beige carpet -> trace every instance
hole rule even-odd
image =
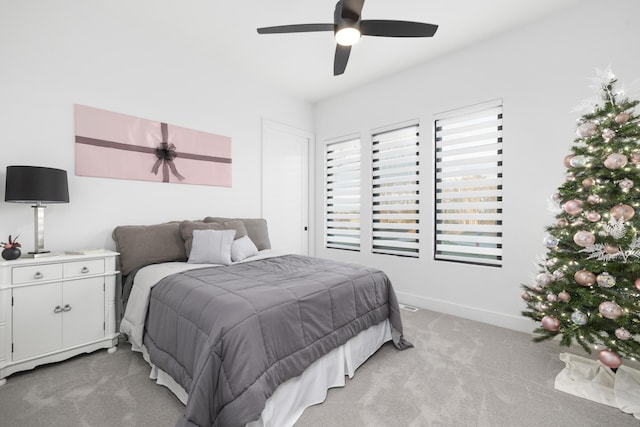
[[[557,356],[565,350],[554,343],[532,344],[528,335],[429,311],[421,310],[415,313],[403,311],[406,337],[417,347],[400,353],[387,344],[360,368],[344,388],[332,389],[324,403],[307,409],[295,427],[426,426],[529,426],[533,427],[612,426],[639,426],[638,420],[616,409],[556,391],[553,386],[555,376],[564,366]],[[169,391],[148,379],[149,369],[138,354],[130,351],[128,344],[123,343],[115,354],[110,355],[103,351],[77,357],[67,361],[12,375],[5,386],[0,388],[0,425],[4,427],[75,426],[105,427],[110,426],[173,426],[183,407]]]

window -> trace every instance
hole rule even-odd
[[[325,245],[328,248],[360,251],[360,245],[360,160],[361,156],[360,149],[360,138],[326,144],[325,165],[326,195],[325,204],[326,214]]]
[[[502,100],[497,100],[485,104],[441,114],[435,118],[435,259],[494,266],[502,266],[502,155],[503,151],[502,128]]]
[[[412,124],[372,135],[372,185],[373,189],[372,200],[373,227],[372,232],[372,249],[374,253],[414,257],[419,257],[419,133],[418,124]]]

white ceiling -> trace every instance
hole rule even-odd
[[[117,13],[136,21],[142,29],[152,31],[159,28],[169,31],[176,41],[244,69],[294,95],[313,102],[318,101],[393,73],[511,30],[577,4],[578,0],[366,0],[361,19],[396,19],[431,23],[440,25],[434,38],[396,38],[364,37],[353,47],[346,71],[342,76],[333,77],[333,62],[335,43],[332,32],[265,35],[257,35],[257,27],[304,23],[332,23],[336,0],[198,0],[178,1],[138,0],[134,2],[103,2],[101,7],[120,7]]]

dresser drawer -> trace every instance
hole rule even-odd
[[[62,264],[42,264],[38,265],[19,267],[14,267],[12,270],[12,282],[14,285],[33,282],[49,281],[63,278],[63,271]]]
[[[69,278],[78,277],[88,275],[101,274],[105,272],[104,259],[95,259],[93,260],[87,260],[71,262],[67,262],[63,264],[63,278]]]

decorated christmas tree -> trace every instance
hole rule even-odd
[[[640,121],[633,109],[640,101],[626,99],[613,74],[607,70],[599,78],[598,96],[592,100],[591,110],[580,118],[577,125],[577,137],[569,155],[565,157],[566,179],[553,197],[558,209],[555,223],[547,228],[548,234],[544,240],[547,250],[546,257],[539,264],[539,272],[533,284],[523,285],[522,298],[528,306],[521,314],[540,322],[534,341],[539,342],[559,336],[561,345],[568,346],[577,341],[589,354],[596,348],[600,362],[612,369],[620,366],[623,358],[635,360],[640,356]]]

